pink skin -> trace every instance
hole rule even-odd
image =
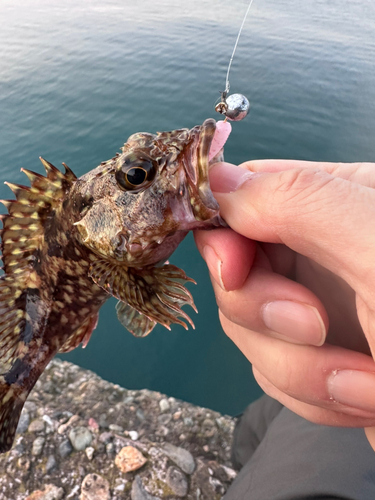
[[[218,154],[225,144],[231,132],[232,128],[229,122],[222,121],[218,121],[216,125],[216,129],[215,133],[210,149],[209,158],[209,162]]]

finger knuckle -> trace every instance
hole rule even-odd
[[[299,214],[309,214],[321,209],[323,200],[327,203],[329,194],[323,194],[323,191],[328,184],[334,180],[331,176],[317,169],[292,169],[281,173],[273,193],[271,206],[272,216],[277,220],[280,216],[284,220],[286,214],[294,215],[298,209]]]
[[[278,358],[276,356],[272,361],[272,366],[264,367],[261,371],[253,367],[253,372],[256,377],[258,383],[262,386],[263,390],[268,393],[263,386],[263,385],[267,386],[269,391],[272,387],[281,393],[295,397],[296,395],[295,387],[296,375],[292,360],[289,360],[287,355],[284,355]]]
[[[319,169],[292,169],[282,172],[280,175],[280,183],[277,189],[280,192],[287,193],[293,197],[304,191],[310,191],[312,186],[316,183],[316,180],[320,178],[322,173]]]
[[[283,393],[287,394],[291,396],[296,396],[295,386],[296,376],[295,364],[293,363],[293,359],[289,359],[288,353],[284,353],[283,356],[277,357],[273,360],[272,377],[272,381],[277,388]]]

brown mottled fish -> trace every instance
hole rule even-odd
[[[116,308],[119,321],[137,337],[147,336],[158,322],[168,328],[173,322],[187,327],[185,321],[194,324],[181,307],[187,304],[195,308],[192,296],[182,283],[193,281],[181,270],[166,261],[190,229],[222,226],[218,205],[211,192],[208,180],[209,156],[211,145],[218,151],[210,163],[220,160],[225,139],[218,139],[218,128],[214,119],[208,119],[200,126],[156,134],[138,133],[131,136],[116,156],[78,179],[64,163],[65,174],[42,158],[46,176],[23,169],[30,181],[30,187],[7,183],[17,199],[3,202],[9,213],[2,216],[1,245],[4,273],[0,278],[0,452],[8,451],[12,445],[22,407],[29,393],[48,363],[57,352],[69,352],[80,344],[86,345],[97,323],[99,309],[111,295],[119,300]]]

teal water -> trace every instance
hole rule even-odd
[[[58,3],[47,0],[0,0],[0,179],[23,183],[26,179],[19,171],[21,167],[42,171],[38,158],[40,154],[58,166],[64,160],[79,176],[115,154],[129,135],[137,131],[154,131],[193,126],[214,115],[213,106],[224,86],[227,63],[248,1],[194,0],[186,2],[171,0],[132,2],[116,0],[62,0]],[[338,0],[307,2],[296,0],[255,0],[232,67],[230,90],[245,93],[252,103],[251,113],[245,121],[234,125],[232,135],[226,147],[226,159],[234,163],[257,158],[291,158],[334,161],[375,161],[375,155],[375,5],[373,0]],[[114,309],[115,301],[109,301],[101,311],[99,325],[86,349],[78,349],[64,357],[128,388],[149,388],[233,415],[261,393],[254,381],[249,363],[223,333],[217,318],[217,310],[205,265],[189,236],[170,260],[182,268],[199,283],[192,290],[199,312],[198,317],[192,313],[196,328],[187,332],[177,325],[171,332],[159,327],[146,339],[135,339],[118,324]],[[9,198],[9,190],[0,183],[0,198]]]

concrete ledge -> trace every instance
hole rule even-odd
[[[70,363],[55,358],[49,365],[27,400],[18,428],[15,444],[10,452],[0,456],[0,500],[155,500],[159,499],[220,500],[236,475],[230,464],[230,447],[234,425],[234,418],[147,390],[128,390],[103,380],[93,373]]]

